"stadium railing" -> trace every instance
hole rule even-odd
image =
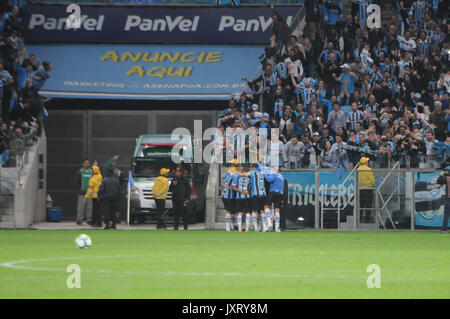
[[[392,168],[376,168],[372,170],[376,182],[371,191],[371,202],[362,208],[360,204],[361,197],[359,183],[359,171],[347,172],[347,176],[339,181],[334,169],[306,169],[282,170],[289,182],[289,199],[286,209],[287,229],[325,228],[344,229],[367,229],[382,230],[387,229],[412,230],[416,228],[417,217],[427,213],[415,203],[418,196],[425,201],[418,186],[425,178],[431,190],[426,196],[427,205],[435,204],[435,186],[434,181],[440,173],[434,169],[418,168],[409,169],[401,168],[398,161]],[[223,175],[229,167],[225,164],[215,164],[210,166],[210,173],[207,190],[207,229],[224,229],[224,210],[220,196]],[[340,211],[339,224],[336,223],[338,208]],[[328,208],[322,211],[322,207]],[[342,184],[345,179],[346,185]]]
[[[0,195],[9,197],[8,200],[13,202],[12,206],[13,208],[12,212],[7,214],[12,214],[11,222],[1,224],[5,215],[0,206],[0,228],[26,228],[35,221],[45,221],[46,217],[46,167],[47,145],[45,132],[43,129],[41,134],[36,143],[28,147],[15,166],[11,167],[0,167]]]

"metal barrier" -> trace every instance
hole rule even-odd
[[[357,170],[360,165],[359,162],[353,169],[350,173],[338,187],[334,186],[330,187],[326,186],[323,188],[319,188],[319,190],[321,201],[321,224],[320,226],[323,230],[323,219],[325,211],[337,211],[337,228],[340,229],[341,221],[340,223],[341,212],[346,208],[349,203],[349,200],[341,208],[342,200],[342,196],[341,187],[347,183],[350,179],[350,178],[355,176]],[[336,189],[338,192],[338,198],[337,209],[324,207],[325,199],[325,195],[330,191],[335,191]]]
[[[359,188],[359,172],[356,167],[350,172],[346,172],[343,181],[339,181],[333,169],[307,169],[283,170],[282,172],[289,184],[289,198],[285,209],[287,229],[298,229],[313,228],[322,229],[327,228],[363,230],[371,229],[376,230],[393,229],[414,230],[418,216],[423,215],[416,204],[416,195],[415,185],[423,180],[420,176],[440,174],[435,170],[418,168],[411,170],[401,168],[398,162],[389,169],[371,169],[376,181],[374,188]],[[227,165],[213,164],[208,181],[208,192],[207,215],[209,215],[209,221],[208,228],[213,229],[224,229],[224,210],[220,199],[221,179],[226,170]]]

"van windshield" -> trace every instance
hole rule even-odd
[[[181,166],[184,170],[185,177],[191,177],[191,164],[182,163],[178,164],[174,163],[170,157],[168,158],[154,158],[138,160],[135,161],[135,165],[133,171],[133,177],[147,177],[151,178],[159,176],[161,168],[166,168],[170,169],[169,176],[174,176],[177,166]]]

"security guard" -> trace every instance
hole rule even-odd
[[[157,229],[165,228],[162,217],[164,213],[165,207],[165,203],[167,196],[169,187],[168,183],[168,179],[167,177],[170,170],[165,168],[161,168],[160,172],[160,176],[155,179],[154,184],[152,190],[152,195],[155,200],[157,211]]]
[[[174,221],[174,230],[178,230],[179,226],[179,219],[181,214],[183,220],[184,230],[188,230],[188,220],[187,207],[190,201],[191,194],[191,190],[189,181],[183,176],[184,172],[181,167],[177,167],[175,174],[175,178],[170,185],[169,190],[172,194],[173,213]]]
[[[360,160],[360,165],[358,169],[358,177],[360,192],[360,212],[364,208],[368,208],[372,207],[373,195],[373,189],[375,186],[375,178],[372,172],[372,169],[366,164],[370,161],[368,157],[362,157]],[[371,212],[365,209],[364,214],[365,222],[368,222],[368,218],[370,213]]]
[[[100,172],[100,168],[96,165],[93,165],[92,168],[93,175],[89,181],[89,185],[86,193],[84,198],[91,198],[92,200],[93,211],[92,214],[92,221],[91,226],[98,227],[102,227],[101,208],[100,199],[98,195],[99,188],[102,182],[102,176]]]

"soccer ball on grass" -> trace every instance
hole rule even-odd
[[[89,236],[85,234],[80,234],[75,240],[75,242],[78,248],[87,248],[91,246],[92,242],[91,238]]]

